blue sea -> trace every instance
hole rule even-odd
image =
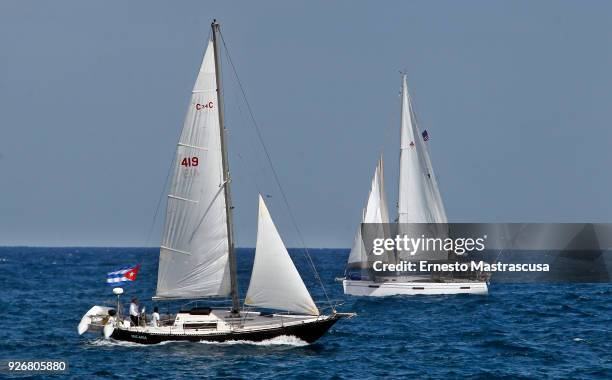
[[[66,360],[69,364],[69,372],[52,378],[129,378],[142,379],[223,378],[438,378],[486,379],[493,378],[553,378],[612,379],[612,285],[578,284],[556,285],[532,284],[492,284],[489,296],[431,296],[376,298],[345,297],[335,278],[343,273],[348,250],[319,249],[310,251],[331,298],[344,303],[338,310],[356,312],[358,317],[338,322],[318,343],[309,345],[295,339],[282,338],[262,343],[169,343],[153,346],[146,346],[108,341],[94,335],[78,336],[76,328],[80,318],[92,305],[113,302],[112,289],[105,284],[106,273],[130,264],[142,264],[136,283],[126,287],[125,301],[134,294],[151,311],[157,271],[158,250],[151,248],[50,248],[0,247],[0,272],[2,332],[0,359],[49,359]],[[316,301],[324,300],[321,290],[300,251],[291,251],[297,266]],[[241,248],[238,252],[239,279],[243,295],[248,282],[254,250]]]

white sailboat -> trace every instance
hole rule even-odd
[[[447,223],[446,214],[427,148],[426,140],[418,126],[408,91],[406,75],[402,75],[402,96],[400,146],[399,192],[398,201],[398,221],[400,227],[409,224],[423,223],[441,225]],[[430,274],[379,277],[370,275],[353,275],[342,279],[344,293],[357,296],[424,295],[469,293],[476,294],[486,294],[488,290],[487,282],[480,279],[471,280],[465,279],[433,279]],[[372,181],[371,190],[362,217],[362,223],[382,225],[389,222],[388,212],[384,187],[383,162],[381,156]],[[349,256],[347,269],[366,269],[372,263],[368,263],[360,228],[357,233]],[[375,236],[383,236],[384,230]]]
[[[80,334],[103,326],[105,336],[118,340],[149,344],[172,340],[205,341],[220,341],[235,340],[260,341],[283,335],[294,336],[311,343],[321,336],[340,318],[351,314],[337,313],[333,307],[331,315],[321,315],[290,257],[278,233],[262,197],[260,195],[256,251],[252,274],[244,303],[245,307],[272,309],[280,312],[269,314],[242,308],[238,294],[229,171],[223,123],[223,102],[220,71],[219,43],[220,33],[219,25],[216,21],[212,23],[212,38],[208,44],[194,88],[176,153],[171,185],[169,190],[164,231],[160,251],[157,289],[153,300],[192,300],[213,297],[232,297],[232,309],[193,308],[165,316],[158,326],[132,325],[128,316],[120,315],[120,308],[94,307],[84,316],[78,329]],[[124,291],[117,287],[114,291],[118,296]]]

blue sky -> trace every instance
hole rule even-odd
[[[349,247],[379,153],[385,152],[388,196],[393,205],[396,199],[399,122],[400,69],[407,71],[421,126],[429,131],[431,152],[450,222],[606,222],[611,221],[612,143],[612,3],[556,1],[319,2],[87,1],[0,1],[0,245],[145,245],[170,162],[213,17],[217,18],[307,244],[314,247]],[[235,82],[227,66],[224,75],[238,245],[255,244],[257,188],[272,196],[267,203],[287,246],[300,245],[249,121]],[[158,216],[148,245],[158,244],[162,219]]]

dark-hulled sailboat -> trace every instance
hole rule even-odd
[[[233,230],[230,182],[223,114],[223,98],[220,70],[220,25],[216,21],[212,23],[212,38],[208,44],[194,88],[177,149],[168,198],[164,232],[160,249],[159,268],[155,300],[192,300],[213,297],[231,297],[232,309],[191,308],[169,316],[157,325],[132,325],[127,316],[119,315],[109,307],[95,306],[84,316],[78,329],[81,334],[89,329],[102,328],[105,336],[118,340],[149,344],[171,341],[210,341],[221,342],[231,340],[261,341],[281,336],[294,336],[308,342],[317,341],[340,317],[352,315],[338,312],[332,307],[330,315],[321,315],[291,259],[278,233],[262,197],[259,196],[258,228],[255,259],[244,306],[282,311],[271,314],[242,310],[239,300]],[[115,289],[115,294],[122,294],[122,289]]]

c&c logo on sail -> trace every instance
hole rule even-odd
[[[210,101],[210,102],[202,104],[198,103],[196,103],[195,107],[197,111],[204,109],[212,109],[214,105],[212,101]]]

